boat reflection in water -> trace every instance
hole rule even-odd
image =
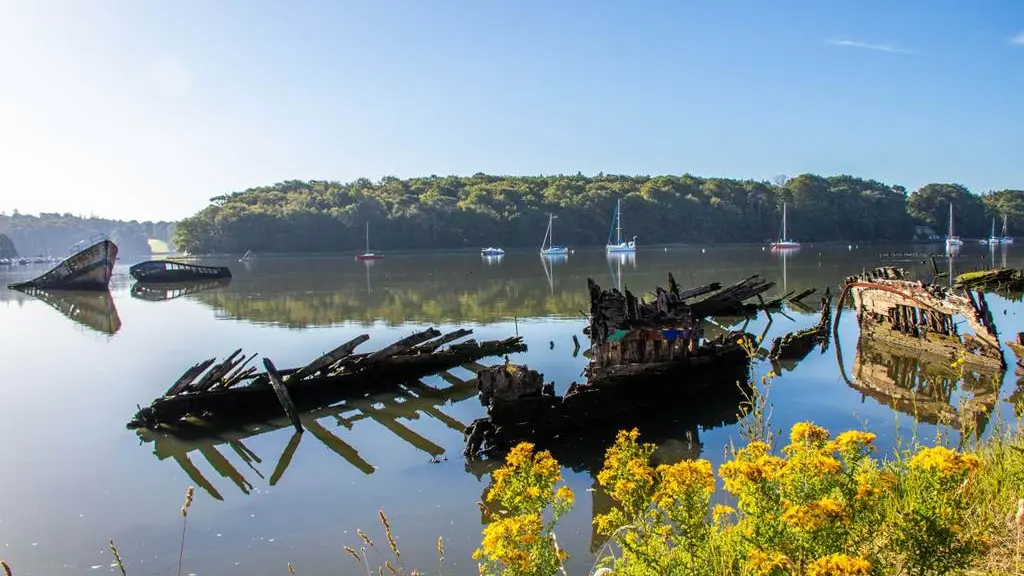
[[[994,364],[966,363],[960,368],[953,367],[950,359],[877,339],[863,333],[858,341],[851,378],[841,369],[842,374],[848,385],[883,404],[926,423],[947,425],[965,432],[973,432],[979,435],[985,430],[991,412],[998,400],[999,390],[1005,371]]]
[[[207,280],[188,282],[160,283],[135,283],[131,289],[131,297],[148,301],[165,301],[188,295],[228,286],[232,278],[220,278]]]
[[[73,321],[103,334],[113,335],[121,328],[121,322],[112,296],[108,290],[46,290],[34,288],[23,288],[18,291],[43,301]]]
[[[350,430],[361,421],[381,426],[436,461],[446,451],[443,447],[406,426],[400,420],[416,420],[424,415],[461,434],[465,429],[465,424],[441,411],[441,407],[454,404],[476,396],[477,392],[475,379],[457,376],[484,367],[476,363],[469,363],[462,367],[439,373],[438,377],[449,385],[444,388],[434,387],[422,380],[394,386],[393,391],[348,399],[335,404],[303,412],[300,416],[301,425],[308,434],[295,433],[283,446],[280,455],[275,459],[266,461],[247,447],[244,443],[255,436],[293,427],[291,421],[284,415],[259,421],[217,424],[197,419],[183,421],[171,430],[140,428],[135,430],[142,441],[153,444],[153,451],[159,460],[173,459],[196,485],[218,500],[225,499],[220,490],[204,474],[193,458],[198,455],[220,476],[227,478],[244,494],[250,494],[254,488],[250,477],[266,478],[269,486],[275,486],[284,475],[303,437],[309,435],[368,476],[377,470],[359,450],[342,439],[345,430]],[[233,451],[242,466],[231,462],[223,449]],[[260,469],[273,465],[268,476]]]

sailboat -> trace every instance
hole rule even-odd
[[[1003,222],[1000,241],[1001,244],[1013,244],[1015,238],[1008,236],[1007,231],[1007,216],[1005,213],[1003,216]]]
[[[989,238],[980,240],[980,244],[987,244],[991,246],[1000,244],[1000,238],[995,236],[995,219],[993,216],[991,226],[991,230]]]
[[[954,235],[953,214],[953,204],[950,202],[949,209],[949,228],[945,243],[947,247],[954,246],[962,246],[964,242],[960,237]]]
[[[628,253],[636,251],[636,238],[635,234],[630,242],[622,242],[621,221],[621,199],[618,199],[613,220],[614,228],[616,232],[616,244],[611,244],[611,230],[610,230],[608,243],[606,245],[606,251],[609,253]]]
[[[553,214],[549,214],[549,221],[540,251],[541,256],[559,256],[566,255],[570,252],[567,247],[555,245],[553,243]]]
[[[787,237],[787,203],[784,202],[783,207],[782,232],[779,242],[771,242],[771,250],[793,250],[798,249],[801,247],[800,243],[788,238]]]
[[[380,259],[384,258],[384,256],[370,251],[369,246],[369,223],[367,220],[366,227],[366,252],[362,254],[355,256],[355,259],[361,261],[367,261]]]

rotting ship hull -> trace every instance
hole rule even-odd
[[[24,290],[31,288],[57,290],[107,290],[112,274],[118,251],[118,247],[110,240],[104,239],[71,256],[46,273],[28,282],[12,284],[7,288]]]

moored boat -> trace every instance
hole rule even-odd
[[[129,269],[130,276],[139,282],[150,283],[164,283],[187,282],[201,280],[231,278],[230,270],[226,267],[218,267],[197,265],[167,260],[152,260],[133,265]]]

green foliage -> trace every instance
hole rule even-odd
[[[648,244],[682,242],[761,242],[779,237],[782,205],[787,202],[791,235],[803,241],[852,240],[907,240],[913,232],[905,188],[844,175],[829,177],[804,174],[778,184],[687,175],[643,176],[597,175],[512,177],[477,174],[470,177],[384,178],[375,184],[364,178],[348,183],[321,181],[288,181],[213,198],[209,206],[180,222],[174,239],[179,248],[193,253],[290,252],[331,252],[363,250],[366,224],[371,224],[371,249],[479,247],[483,245],[539,246],[550,213],[556,214],[555,242],[573,246],[598,246],[607,241],[616,200],[622,199],[624,234]],[[975,220],[957,228],[961,233],[988,233]],[[957,201],[980,203],[974,195]]]
[[[9,237],[18,247],[22,256],[48,255],[63,256],[73,245],[101,234],[107,236],[117,244],[122,254],[135,255],[147,255],[151,253],[147,238],[169,241],[175,224],[167,222],[128,222],[96,218],[81,218],[70,214],[42,213],[37,216],[15,213],[11,215],[0,214],[0,233]]]

